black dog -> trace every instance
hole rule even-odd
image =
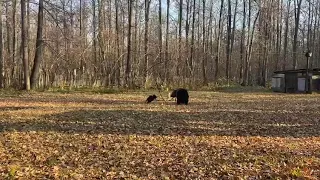
[[[149,103],[155,100],[157,97],[156,95],[151,95],[147,98],[146,102]]]
[[[176,101],[179,106],[179,104],[183,104],[187,105],[188,103],[189,98],[188,91],[186,89],[180,88],[175,90],[171,93],[170,97],[175,98],[176,98]]]

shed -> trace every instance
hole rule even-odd
[[[305,92],[305,91],[306,69],[296,69],[298,70],[293,70],[275,71],[272,77],[272,90],[275,92],[292,93],[296,93]],[[311,91],[313,91],[320,92],[320,68],[312,68],[314,69],[309,69],[309,75],[311,86]]]

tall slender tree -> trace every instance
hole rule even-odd
[[[294,32],[293,45],[293,68],[296,69],[297,69],[298,65],[297,57],[298,43],[298,33],[299,29],[300,21],[301,8],[302,0],[294,0],[295,4],[294,12],[295,16],[294,22],[295,22]]]
[[[222,26],[222,22],[223,22],[222,18],[224,6],[224,0],[221,0],[220,10],[219,17],[218,29],[217,38],[217,44],[216,49],[217,53],[215,59],[215,75],[214,75],[216,80],[217,80],[219,73],[219,68],[220,56],[221,42]]]
[[[131,58],[131,40],[132,18],[132,8],[133,0],[128,0],[128,27],[127,44],[127,56],[126,63],[125,78],[125,82],[126,86],[130,88],[131,87],[131,83],[129,77],[130,79],[131,67]]]
[[[165,80],[165,85],[169,84],[168,83],[168,75],[169,77],[168,71],[169,73],[168,69],[169,53],[169,24],[170,8],[170,0],[167,0],[167,4],[166,15],[167,16],[166,19],[166,28],[165,45],[165,63],[164,67],[165,75],[164,82]]]
[[[4,88],[4,75],[3,77],[4,71],[4,66],[3,49],[3,23],[2,14],[3,6],[3,2],[0,2],[0,16],[1,14],[0,19],[0,89],[3,88]]]
[[[147,88],[147,84],[149,79],[149,56],[148,52],[149,32],[149,20],[150,4],[151,0],[145,0],[145,24],[144,41],[144,54],[145,52],[144,59],[144,64],[145,82],[145,88]]]
[[[23,65],[24,81],[24,89],[26,90],[30,90],[30,84],[29,69],[28,56],[27,58],[28,49],[27,42],[28,40],[26,35],[27,35],[26,17],[26,2],[25,0],[21,0],[21,38],[22,56]]]
[[[37,29],[37,34],[36,47],[34,59],[34,62],[31,74],[30,84],[32,89],[33,89],[36,87],[37,81],[39,77],[39,70],[42,59],[43,45],[43,37],[42,39],[43,33],[43,29],[44,13],[43,15],[44,7],[43,0],[39,0],[38,20]]]

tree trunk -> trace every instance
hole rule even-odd
[[[297,7],[295,9],[295,26],[294,31],[293,48],[293,68],[296,69],[297,69],[298,65],[297,60],[298,40],[298,34],[300,22],[301,5],[302,1],[303,0],[297,0],[297,2],[295,1],[297,5]]]
[[[186,15],[185,30],[185,50],[184,54],[186,55],[185,59],[185,63],[184,72],[185,78],[188,78],[188,67],[189,59],[188,61],[189,57],[188,55],[189,51],[188,49],[189,43],[189,33],[190,27],[189,29],[190,25],[189,27],[190,22],[189,18],[190,0],[187,0],[186,9],[187,7],[186,12],[186,13],[185,17]]]
[[[34,60],[34,64],[32,70],[30,82],[31,87],[33,90],[36,86],[39,76],[39,70],[42,59],[43,43],[42,35],[43,29],[43,23],[44,17],[43,12],[44,8],[43,4],[43,0],[39,0],[39,4],[38,19],[37,31],[36,50]]]
[[[170,6],[170,0],[167,0],[167,5],[166,16],[167,14],[166,21],[166,31],[165,48],[165,64],[164,68],[165,74],[165,85],[168,85],[168,75],[169,77],[168,71],[169,73],[168,69],[169,53],[168,51],[169,47],[168,41],[169,39],[169,22],[170,10],[169,12]]]
[[[28,51],[28,47],[27,44],[28,40],[26,35],[27,35],[26,17],[26,5],[25,0],[21,0],[21,41],[22,53],[22,57],[24,69],[24,89],[26,90],[30,90],[30,85],[29,72],[28,59],[27,55]]]
[[[206,42],[205,44],[206,38],[206,31],[205,33],[206,28],[205,24],[206,24],[205,20],[205,16],[206,2],[205,0],[202,0],[203,5],[202,9],[203,7],[203,14],[202,19],[203,23],[202,36],[203,37],[202,42],[203,53],[202,66],[203,85],[205,86],[209,83],[207,82],[206,67],[207,56],[206,53],[207,53],[206,50]]]
[[[228,0],[228,15],[227,32],[227,36],[226,53],[226,58],[227,56],[226,63],[226,78],[228,82],[229,85],[230,75],[230,69],[231,53],[231,24],[232,20],[230,19],[232,19],[231,12],[232,11],[231,8],[231,0]]]
[[[145,77],[145,88],[147,88],[149,77],[150,76],[149,69],[149,57],[148,46],[149,26],[149,14],[150,4],[151,0],[145,0],[145,25],[144,42],[144,54],[145,52],[144,59],[144,67]]]
[[[219,19],[218,30],[217,41],[216,52],[217,50],[216,54],[217,52],[215,59],[215,74],[214,76],[216,81],[217,79],[219,74],[219,70],[220,54],[221,42],[222,26],[222,17],[224,5],[224,0],[221,0],[220,12]]]
[[[236,0],[234,8],[234,10],[232,29],[230,43],[230,65],[229,69],[230,69],[230,74],[231,78],[235,77],[231,74],[232,71],[233,73],[232,68],[232,57],[234,44],[235,36],[236,22],[237,10],[238,4],[238,0]]]
[[[190,57],[188,65],[189,67],[190,75],[194,76],[193,68],[194,48],[195,50],[194,46],[195,42],[194,44],[195,36],[195,27],[196,11],[196,5],[195,7],[196,0],[193,0],[193,6],[192,4],[193,9],[192,20],[192,25],[191,40],[191,44]]]
[[[158,26],[159,30],[158,34],[159,46],[159,63],[162,63],[162,12],[161,1],[163,0],[159,0],[159,8],[158,6],[159,10],[158,12],[159,18],[159,28]]]
[[[180,71],[178,65],[181,61],[182,57],[181,58],[182,48],[181,50],[182,43],[181,45],[182,41],[182,16],[183,16],[182,12],[183,4],[183,0],[180,0],[179,7],[179,16],[178,21],[179,25],[177,26],[179,26],[178,33],[178,56],[177,69],[176,67],[177,71],[176,73],[178,77],[180,75]]]
[[[20,83],[18,82],[17,81],[17,76],[16,78],[17,71],[16,54],[16,12],[17,0],[12,0],[12,18],[12,54],[11,55],[12,59],[12,71],[11,78],[14,83],[14,86],[16,86]]]
[[[132,18],[132,6],[133,0],[128,0],[129,5],[128,8],[129,8],[128,13],[128,28],[127,45],[127,55],[126,66],[125,77],[125,81],[126,87],[131,87],[130,78],[129,80],[131,71],[130,63],[131,53],[131,40]]]
[[[94,66],[93,64],[94,68],[94,76],[96,76],[97,72],[96,67],[95,67],[97,63],[97,34],[96,29],[97,31],[96,23],[97,25],[96,9],[96,0],[92,0],[93,16],[92,22],[93,32],[93,56]]]
[[[242,28],[240,44],[240,73],[239,77],[240,81],[238,82],[243,82],[244,71],[245,51],[245,43],[246,35],[245,31],[246,27],[246,1],[243,1],[243,15]]]
[[[117,63],[116,61],[117,67],[116,73],[117,85],[119,87],[121,86],[120,71],[122,58],[120,54],[120,41],[119,43],[120,39],[119,34],[120,34],[119,25],[119,7],[118,2],[120,1],[116,0],[115,1],[115,7],[116,15],[115,13],[116,18],[115,21],[116,25],[115,23],[116,33],[116,45],[117,49],[116,54],[117,60],[116,58]]]
[[[283,57],[282,70],[285,70],[286,68],[287,62],[288,44],[288,40],[289,24],[290,10],[291,0],[288,0],[287,5],[287,9],[285,23],[284,41],[284,47],[283,49],[284,53]]]
[[[1,15],[0,18],[0,89],[3,88],[4,88],[4,67],[3,50],[3,22],[2,17]],[[2,1],[1,3],[0,1],[0,14],[2,15],[3,5]]]

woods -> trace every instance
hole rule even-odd
[[[305,68],[307,63],[303,53],[309,49],[315,53],[310,62],[312,68],[319,67],[320,49],[320,2],[316,0],[223,0],[217,1],[195,0],[84,0],[75,1],[67,0],[55,1],[10,0],[1,3],[0,36],[0,88],[7,88],[12,87],[18,89],[61,87],[67,86],[78,87],[84,86],[89,87],[101,86],[111,88],[119,87],[136,88],[149,88],[161,85],[168,87],[183,86],[193,88],[224,83],[232,84],[268,86],[272,72],[276,70]]]

